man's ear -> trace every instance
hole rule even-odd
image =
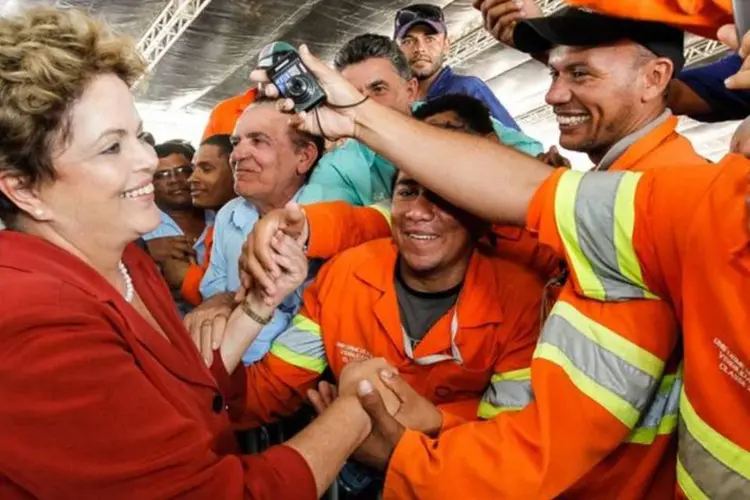
[[[314,142],[310,141],[304,146],[297,149],[296,153],[298,160],[297,171],[298,175],[303,176],[307,174],[314,165],[319,155],[324,154],[324,151],[318,152],[318,148]]]
[[[447,58],[449,54],[452,44],[450,39],[446,33],[444,36],[444,53]]]
[[[39,221],[45,221],[50,219],[51,213],[46,208],[44,202],[40,199],[38,189],[31,185],[28,178],[17,173],[7,172],[0,172],[0,191],[15,205],[22,211]]]
[[[411,100],[416,100],[419,92],[419,83],[416,78],[412,77],[407,82],[407,89],[409,96]]]
[[[674,71],[674,63],[666,57],[657,57],[647,62],[643,67],[645,82],[643,98],[644,103],[657,99],[663,99],[665,96]]]

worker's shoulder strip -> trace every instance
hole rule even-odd
[[[513,411],[519,411],[528,405],[533,399],[531,384],[531,368],[525,368],[506,372],[496,373],[492,376],[491,381],[483,396],[478,409],[478,417],[485,419],[490,419],[502,412]]]
[[[635,192],[642,174],[629,172],[594,172],[588,173],[569,171],[561,176],[555,195],[555,220],[565,249],[581,290],[586,297],[600,300],[619,301],[638,298],[658,298],[648,288],[644,282],[640,265],[633,244],[633,234],[635,223]]]
[[[679,440],[679,448],[677,470],[677,478],[679,486],[689,499],[732,499],[747,498],[750,487],[750,451],[742,448],[717,432],[700,417],[693,407],[683,388],[680,400],[680,414],[678,426]]]
[[[275,339],[271,346],[270,352],[277,357],[294,366],[322,374],[327,366],[327,361],[324,344],[319,325],[305,316],[299,314],[294,317],[290,326]]]
[[[648,407],[654,392],[660,381],[665,365],[663,360],[624,337],[584,315],[570,304],[561,300],[554,306],[546,323],[534,354],[534,359],[543,359],[559,366],[578,389],[603,407],[630,429],[634,428]]]

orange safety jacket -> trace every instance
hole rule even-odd
[[[210,263],[210,259],[213,243],[214,231],[214,227],[212,226],[207,229],[204,244],[206,249],[203,262],[196,264],[190,266],[184,278],[180,289],[180,293],[184,300],[193,306],[197,306],[201,304],[203,299],[200,290],[200,283]]]
[[[725,24],[733,23],[732,8],[732,0],[566,0],[572,6],[588,8],[604,14],[648,21],[654,21],[672,25],[708,38],[716,38],[718,28]]]
[[[443,430],[476,418],[480,403],[486,413],[517,410],[530,402],[529,362],[539,334],[539,312],[542,283],[536,276],[509,262],[474,251],[456,305],[431,328],[410,356],[405,347],[405,334],[402,328],[394,280],[398,249],[390,238],[370,242],[342,253],[324,265],[314,281],[304,292],[302,308],[290,327],[274,340],[269,354],[257,363],[246,367],[243,387],[233,399],[241,399],[244,413],[232,416],[242,426],[257,426],[294,413],[301,405],[307,389],[313,388],[327,367],[337,379],[346,362],[373,357],[384,357],[416,391],[438,406],[443,414]],[[452,358],[445,361],[429,363],[424,360],[434,355]]]
[[[209,117],[209,121],[203,133],[202,141],[214,135],[221,134],[226,134],[230,135],[234,133],[234,129],[237,121],[247,107],[256,99],[258,92],[258,88],[250,88],[244,93],[220,102],[213,109]]]
[[[578,297],[598,296],[600,282],[621,291],[617,297],[596,298],[600,300],[632,300],[615,304],[594,302],[603,308],[613,307],[611,315],[655,301],[642,299],[662,298],[672,304],[683,329],[684,355],[683,389],[679,392],[679,451],[677,469],[678,497],[694,499],[746,499],[750,493],[750,338],[750,231],[746,198],[749,194],[750,162],[739,155],[727,155],[715,169],[676,168],[610,175],[556,172],[536,193],[528,214],[529,226],[539,230],[541,240],[566,253],[573,275]],[[594,236],[584,246],[571,237],[571,215],[579,215],[575,223],[579,230]],[[569,213],[572,206],[597,207],[585,213]],[[641,328],[650,328],[651,317],[643,316],[638,323]],[[680,165],[682,159],[678,157],[669,163]]]
[[[566,283],[546,323],[532,362],[533,403],[520,412],[499,415],[491,421],[456,428],[435,440],[409,430],[397,447],[388,468],[384,499],[457,498],[469,492],[472,498],[516,499],[565,497],[586,499],[605,498],[617,491],[617,499],[671,498],[673,493],[676,414],[681,379],[677,369],[680,358],[678,327],[669,304],[655,299],[620,305],[589,300],[575,294],[571,283]],[[628,147],[610,166],[609,171],[643,171],[680,159],[687,165],[708,167],[709,162],[697,155],[687,139],[676,133],[677,118],[670,116]],[[619,290],[604,288],[604,292],[615,298]],[[558,256],[564,255],[558,245],[550,246]],[[578,208],[585,214],[591,207],[565,207]],[[570,266],[574,275],[578,268]]]

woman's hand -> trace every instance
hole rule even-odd
[[[307,259],[300,244],[293,238],[279,231],[271,240],[273,258],[281,271],[280,276],[275,280],[276,286],[275,293],[269,296],[255,286],[251,289],[227,319],[223,315],[202,321],[193,338],[208,367],[214,362],[214,350],[219,349],[226,369],[230,374],[238,366],[243,354],[256,338],[267,321],[271,320],[275,311],[287,295],[294,292],[306,279],[308,271]]]
[[[300,58],[305,65],[316,78],[327,97],[326,103],[315,109],[295,115],[290,122],[301,130],[333,140],[345,137],[353,137],[355,133],[355,121],[358,104],[364,101],[365,97],[350,84],[339,74],[319,59],[311,54],[306,46],[302,45],[299,51]],[[270,81],[264,70],[255,70],[251,75],[251,79],[262,84],[262,90],[268,97],[275,98],[281,97],[278,90]],[[290,99],[281,98],[278,105],[280,110],[292,113],[294,108],[294,102]]]

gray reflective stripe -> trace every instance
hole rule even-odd
[[[678,414],[680,395],[682,388],[682,380],[681,376],[676,376],[669,391],[658,392],[639,426],[646,428],[657,428],[660,424],[664,416]]]
[[[575,214],[579,248],[589,261],[604,290],[606,300],[615,301],[646,297],[645,291],[624,278],[621,273],[615,241],[615,205],[619,186],[626,172],[615,173],[594,173],[585,175],[580,182],[575,202]]]
[[[681,417],[678,425],[679,441],[679,450],[678,455],[680,465],[689,476],[693,483],[708,499],[746,499],[750,497],[750,481],[736,472],[730,469],[712,455],[688,432],[685,422]],[[701,495],[690,495],[690,491],[686,491],[689,497]]]
[[[554,346],[567,356],[574,366],[599,385],[615,394],[628,403],[639,412],[643,411],[647,406],[657,383],[656,379],[597,344],[581,333],[566,319],[554,314],[547,319],[539,345],[547,344]]]
[[[297,327],[293,326],[282,333],[274,340],[274,344],[280,345],[297,354],[303,355],[307,357],[321,359],[326,359],[325,347],[321,336]]]
[[[492,383],[487,389],[482,400],[497,408],[522,408],[533,402],[533,394],[530,380],[521,381],[505,380]]]

